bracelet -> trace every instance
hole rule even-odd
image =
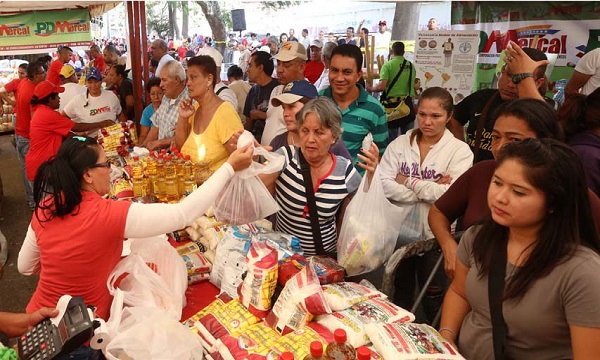
[[[457,337],[456,333],[452,330],[448,328],[443,327],[445,328],[440,328],[438,332],[440,333],[445,330],[446,331],[450,332],[453,336],[455,340]]]

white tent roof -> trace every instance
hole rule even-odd
[[[33,11],[55,10],[68,9],[76,9],[89,8],[91,17],[100,15],[112,9],[123,1],[16,1],[14,0],[10,1],[0,0],[0,15],[6,15],[14,13]]]

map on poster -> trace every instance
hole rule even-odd
[[[417,40],[415,44],[414,62],[417,70],[417,76],[421,81],[422,89],[437,86],[444,88],[451,93],[457,103],[473,91],[474,79],[480,36],[478,31],[421,31],[417,33]]]

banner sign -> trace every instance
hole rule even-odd
[[[417,76],[421,81],[423,88],[438,86],[446,89],[451,93],[457,103],[473,91],[474,77],[476,70],[476,61],[480,38],[479,31],[443,31],[417,31],[417,40],[415,44],[415,52],[414,61],[417,72]]]
[[[480,32],[480,39],[478,61],[477,88],[490,87],[495,77],[495,66],[500,59],[500,55],[511,40],[520,46],[536,48],[547,54],[556,56],[555,68],[550,77],[550,90],[553,90],[555,80],[569,78],[579,59],[588,51],[599,46],[600,24],[600,1],[582,2],[567,1],[563,2],[518,2],[452,1],[451,21],[453,30],[475,30]]]
[[[77,10],[46,11],[38,12],[30,12],[14,15],[0,16],[0,55],[11,55],[27,53],[38,53],[44,50],[53,51],[60,45],[73,46],[89,46],[91,40],[90,23],[90,17],[87,8]]]

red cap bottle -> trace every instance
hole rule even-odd
[[[370,360],[371,358],[371,350],[368,348],[364,346],[362,346],[357,349],[357,360]]]
[[[278,359],[281,360],[294,360],[294,356],[293,353],[289,352],[283,352],[279,357]]]

